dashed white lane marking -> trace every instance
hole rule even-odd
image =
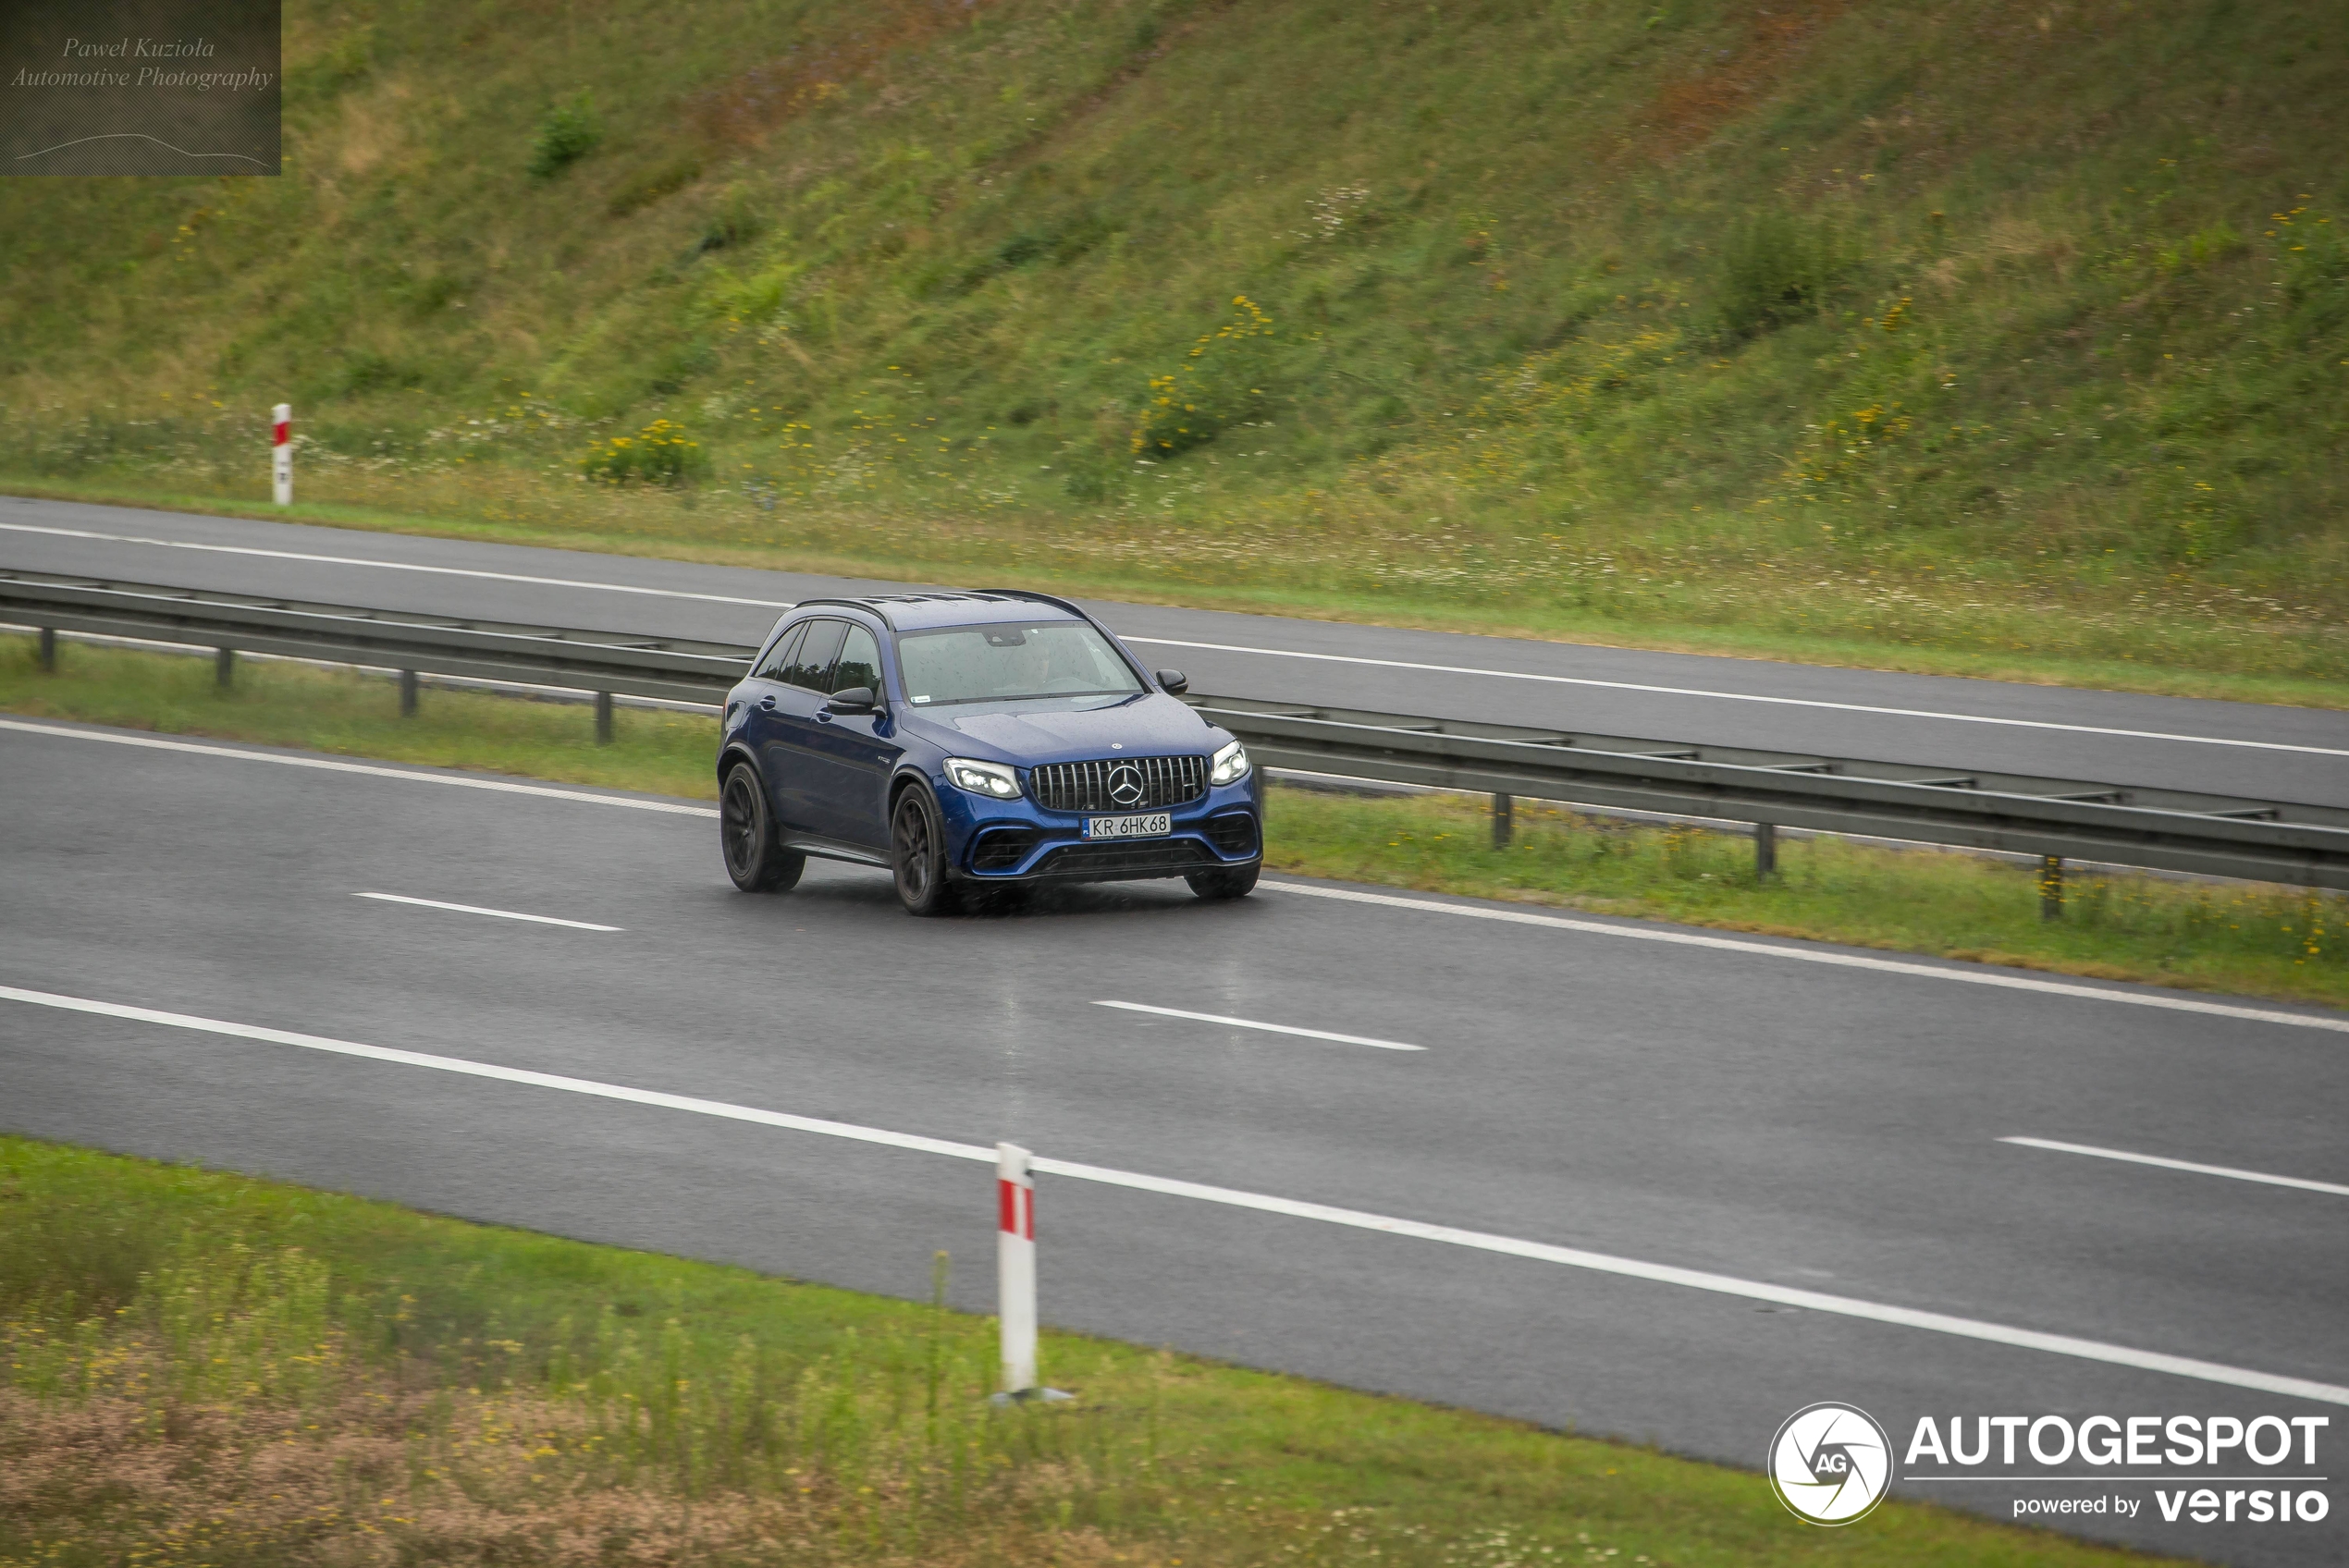
[[[324,564],[523,583],[781,609],[793,608],[796,601],[778,601],[610,582],[321,554],[116,534],[102,532],[1,521],[0,530],[60,537]]]
[[[406,905],[590,931],[609,933],[623,931],[621,927],[563,918],[418,898],[376,891],[364,891],[353,895],[361,898]]]
[[[2182,1160],[2162,1157],[2026,1136],[2005,1136],[1997,1140],[2006,1144],[2156,1167],[2164,1169],[2345,1196],[2349,1196],[2349,1185]]]
[[[1326,1205],[1070,1161],[1039,1158],[1033,1168],[1041,1173],[1509,1256],[1564,1267],[1739,1297],[2321,1403],[2349,1405],[2349,1388],[2134,1348]],[[0,985],[4,1000],[576,1094],[991,1164],[998,1157],[991,1147],[516,1068]]]
[[[1630,692],[1984,725],[2324,755],[2349,756],[2349,749],[1989,716],[1669,686],[1491,668],[1128,635],[1122,641],[1205,651],[1568,685]]]
[[[1428,1047],[1411,1044],[1202,1012],[1186,1011],[1120,1000],[1102,999],[1094,1004],[1104,1007],[1221,1025],[1407,1052],[1423,1051]]]
[[[714,818],[719,815],[714,808],[665,801],[624,797],[497,778],[427,772],[303,755],[280,754],[139,735],[72,728],[0,718],[2,729],[343,773],[630,808],[658,813]]]
[[[1991,970],[1900,962],[1823,949],[1769,944],[1666,927],[1605,924],[1486,905],[1446,902],[1307,884],[1269,881],[1259,883],[1261,889],[1433,913],[1532,925],[1601,936],[1725,950],[1763,957],[1917,976],[2099,1001],[2114,1002],[2261,1023],[2349,1033],[2349,1017],[2294,1013],[2147,992],[2133,992],[2022,976]]]
[[[1445,902],[1299,883],[1262,882],[1265,889],[1413,911],[1555,928],[1588,934],[1728,950],[1757,956],[1902,974],[2349,1034],[2349,1018],[2278,1011],[2173,996],[2123,991],[1951,966],[1939,966],[1755,942],[1665,927],[1607,925],[1494,906]],[[0,729],[333,771],[707,818],[719,816],[717,809],[670,801],[633,798],[500,779],[410,770],[310,756],[278,754],[158,738],[0,718]]]

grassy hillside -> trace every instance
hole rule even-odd
[[[1990,669],[2050,658],[2331,683],[2349,672],[2349,176],[2333,152],[2349,72],[2324,0],[1925,0],[1404,5],[1328,0],[704,1],[692,6],[288,0],[288,176],[278,180],[9,180],[0,194],[0,476],[254,498],[266,493],[257,432],[274,399],[299,406],[306,497],[612,547],[1031,575],[1129,594]]]

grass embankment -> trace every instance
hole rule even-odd
[[[1484,804],[1451,797],[1367,800],[1277,788],[1269,794],[1268,865],[1282,871],[2025,966],[2084,975],[2349,1006],[2349,898],[2280,888],[2189,884],[2135,876],[2071,876],[2063,922],[2044,923],[2032,870],[1950,852],[1888,850],[1826,839],[1781,840],[1778,877],[1756,881],[1750,840],[1740,836],[1614,822],[1519,802],[1514,843],[1494,850]],[[414,718],[401,719],[389,680],[281,664],[241,664],[234,690],[219,692],[207,660],[63,643],[58,674],[39,671],[29,637],[0,638],[0,710],[706,799],[715,797],[713,719],[620,708],[611,746],[596,746],[584,707],[428,689]]]
[[[1616,1445],[1075,1336],[1045,1336],[1051,1380],[1080,1395],[1075,1405],[999,1413],[985,1403],[995,1366],[991,1320],[708,1265],[460,1223],[378,1203],[14,1138],[0,1141],[0,1563],[31,1565],[562,1564],[1383,1564],[1482,1568],[1556,1564],[2114,1564],[2148,1561],[1893,1500],[1857,1527],[1819,1531],[1787,1516],[1758,1476]]]
[[[1750,6],[1725,1],[1425,7],[1153,0],[899,0],[856,8],[779,0],[602,7],[592,28],[527,6],[483,11],[454,52],[437,12],[292,0],[287,19],[284,178],[20,181],[0,191],[0,270],[40,285],[0,291],[0,473],[43,483],[260,499],[266,408],[297,405],[303,496],[461,530],[956,576],[974,571],[1176,601],[1233,595],[1325,613],[1556,632],[2175,689],[2197,674],[2340,684],[2349,657],[2349,167],[2290,128],[2338,122],[2349,88],[2325,0]]]

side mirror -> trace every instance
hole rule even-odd
[[[872,688],[860,686],[847,689],[832,693],[825,704],[826,710],[837,714],[870,714],[879,706],[876,694]]]
[[[1155,672],[1156,679],[1163,690],[1178,696],[1187,693],[1188,689],[1187,678],[1182,671],[1171,669],[1162,669]]]

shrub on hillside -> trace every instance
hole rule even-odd
[[[1720,337],[1730,339],[1749,338],[1818,312],[1840,268],[1840,258],[1832,233],[1805,224],[1782,212],[1765,211],[1733,231],[1718,258],[1712,288],[1716,329]]]
[[[547,180],[593,151],[601,141],[604,131],[588,95],[583,92],[577,98],[551,108],[538,126],[528,171],[534,179]]]
[[[679,487],[707,471],[707,459],[682,425],[658,418],[632,436],[613,436],[594,445],[581,459],[581,471],[587,479],[612,484],[643,484]]]
[[[1270,317],[1247,296],[1234,296],[1232,318],[1215,331],[1199,337],[1174,371],[1150,378],[1142,410],[1128,437],[1131,455],[1145,459],[1170,458],[1211,440],[1225,427],[1259,417],[1268,405],[1274,326]]]

